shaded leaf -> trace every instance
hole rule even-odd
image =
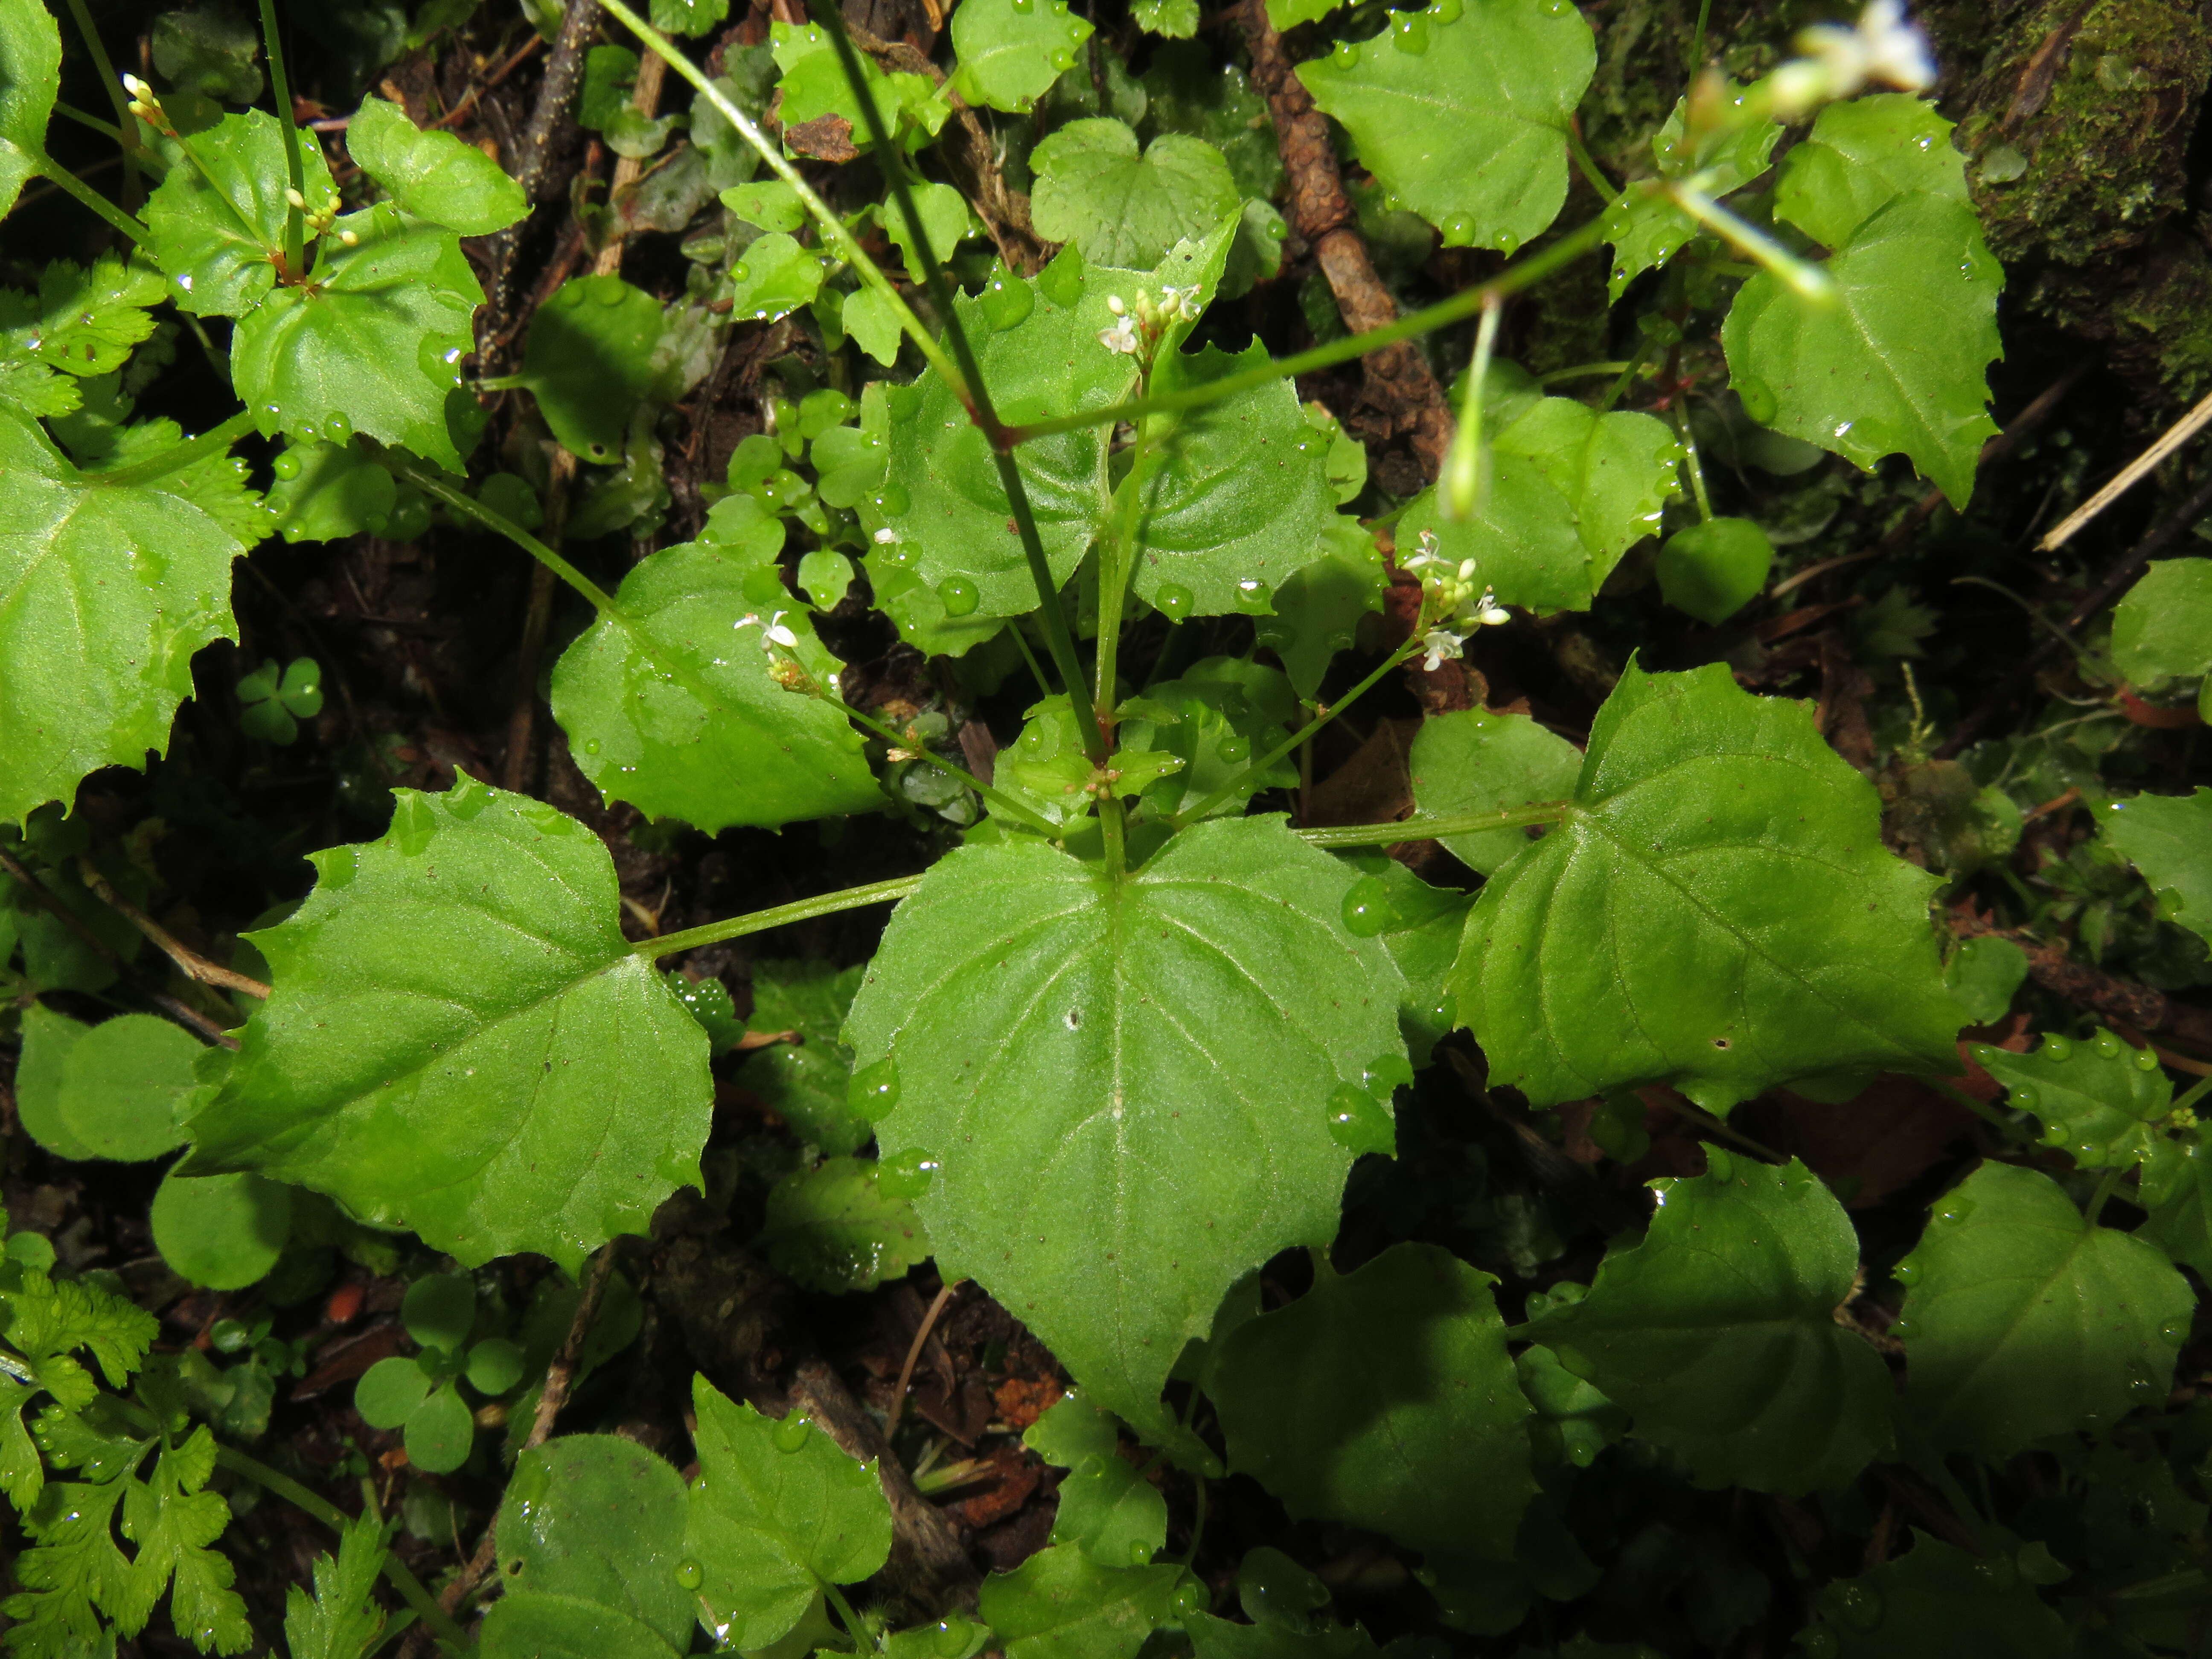
[[[1576,788],[1583,756],[1571,744],[1524,714],[1473,708],[1424,720],[1407,758],[1415,805],[1425,817],[1503,811],[1570,797]],[[1528,848],[1530,831],[1512,827],[1443,838],[1441,844],[1473,870],[1487,877]]]
[[[1509,1559],[1522,1510],[1534,1492],[1525,1423],[1528,1416],[1490,1288],[1496,1281],[1434,1245],[1397,1243],[1350,1275],[1322,1272],[1300,1300],[1241,1325],[1226,1338],[1210,1391],[1219,1410],[1233,1470],[1258,1478],[1297,1518],[1340,1522],[1382,1533],[1424,1553],[1430,1570],[1443,1573],[1464,1558]]]
[[[1778,1169],[1708,1146],[1705,1176],[1652,1183],[1659,1202],[1642,1242],[1607,1255],[1589,1293],[1532,1318],[1525,1331],[1630,1414],[1635,1433],[1677,1452],[1701,1486],[1735,1486],[1793,1495],[1846,1485],[1890,1443],[1890,1379],[1874,1348],[1833,1315],[1852,1292],[1858,1266],[1858,1239],[1839,1202],[1798,1160]]]
[[[352,158],[406,211],[416,217],[470,236],[485,235],[514,223],[527,213],[529,205],[521,185],[489,156],[446,131],[419,130],[398,106],[376,96],[363,100],[346,128],[346,143]]]
[[[695,1621],[696,1606],[677,1577],[685,1550],[685,1487],[669,1463],[631,1441],[609,1434],[568,1435],[520,1454],[495,1521],[503,1600],[522,1594],[566,1596],[637,1620],[672,1649],[684,1650]]]
[[[2157,1124],[2166,1116],[2172,1100],[2172,1088],[2151,1050],[2132,1048],[2108,1032],[2100,1031],[2094,1041],[2081,1042],[2050,1034],[2033,1054],[2017,1054],[1984,1044],[1974,1049],[1974,1060],[2008,1090],[2008,1105],[2032,1113],[2044,1124],[2043,1143],[2064,1148],[2081,1168],[2128,1168],[2150,1156]]]
[[[2112,651],[2114,663],[2129,680],[2139,685],[2153,685],[2165,679],[2198,677],[2212,671],[2212,558],[2197,557],[2152,562],[2113,611]]]
[[[1094,30],[1091,22],[1073,15],[1063,0],[969,0],[952,13],[951,33],[957,61],[950,84],[966,101],[1012,112],[1026,112],[1073,62]]]
[[[880,1186],[874,1161],[835,1157],[811,1169],[793,1171],[771,1189],[766,1205],[766,1226],[759,1243],[777,1270],[807,1288],[832,1295],[868,1289],[903,1275],[930,1254],[927,1237],[908,1201]]]
[[[1074,241],[1091,264],[1141,270],[1156,264],[1180,240],[1201,239],[1239,210],[1241,199],[1223,155],[1209,143],[1179,133],[1164,133],[1141,149],[1132,129],[1111,118],[1090,118],[1069,123],[1037,144],[1030,157],[1036,176],[1032,195],[1032,218],[1038,235],[1057,241]]]
[[[2137,1404],[2165,1400],[2179,1348],[2188,1333],[2195,1297],[2187,1283],[2151,1243],[2087,1221],[2051,1178],[2031,1169],[1986,1162],[1940,1201],[1919,1243],[1897,1270],[1909,1289],[1898,1330],[1905,1340],[1909,1384],[1905,1407],[1917,1432],[1936,1449],[2003,1458],[2045,1437],[2110,1422]]]
[[[213,639],[238,637],[229,606],[230,566],[255,538],[240,533],[240,520],[259,511],[228,459],[219,454],[143,485],[104,483],[100,472],[79,472],[28,417],[0,409],[0,654],[8,663],[9,695],[0,701],[0,823],[17,823],[48,799],[72,799],[80,778],[102,764],[143,765],[147,750],[165,751],[172,715],[191,690],[191,656]],[[148,435],[175,441],[175,428],[164,422]]]
[[[857,1464],[802,1417],[769,1419],[743,1402],[731,1402],[702,1376],[693,1382],[701,1477],[691,1485],[685,1545],[706,1575],[696,1594],[733,1645],[748,1649],[766,1646],[797,1626],[814,1602],[818,1583],[853,1583],[878,1571],[889,1555],[892,1522],[872,1465]]]
[[[2159,896],[2161,914],[2212,943],[2212,788],[2202,786],[2184,797],[2143,794],[2104,805],[2100,816],[2103,839],[2136,866]]]
[[[1104,1566],[1074,1546],[1061,1544],[1037,1552],[1011,1573],[994,1573],[982,1584],[980,1615],[1005,1645],[1006,1659],[1133,1659],[1151,1632],[1167,1618],[1181,1569],[1164,1566]]]
[[[722,520],[727,538],[665,548],[631,569],[600,619],[565,652],[552,674],[551,702],[580,768],[608,797],[627,799],[652,817],[679,818],[710,834],[733,824],[770,824],[878,809],[883,799],[867,764],[862,740],[833,705],[779,684],[773,673],[776,660],[794,661],[834,694],[841,665],[817,640],[811,613],[784,588],[777,557],[784,535],[780,522],[755,514]],[[769,628],[788,629],[799,644],[769,653]]]

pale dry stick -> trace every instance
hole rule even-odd
[[[129,964],[27,870],[4,851],[0,851],[0,868],[20,882],[35,902],[56,916],[79,939],[116,969],[119,975],[128,971]],[[239,1040],[190,1006],[159,990],[145,989],[140,993],[167,1015],[212,1043],[234,1050],[240,1047]]]
[[[2212,421],[2212,395],[2208,395],[2166,431],[2160,437],[2084,504],[2059,524],[2038,544],[2039,551],[2056,550]]]
[[[910,1382],[920,1356],[942,1311],[964,1280],[954,1280],[943,1285],[928,1308],[907,1353],[897,1380],[884,1431],[884,1441],[889,1443],[899,1423]]]
[[[211,962],[190,950],[148,915],[118,893],[88,857],[81,855],[78,860],[79,877],[96,896],[133,924],[188,977],[203,983],[237,991],[265,1000],[270,994],[270,986]]]

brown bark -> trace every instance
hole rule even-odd
[[[1399,315],[1396,303],[1373,266],[1331,146],[1325,117],[1316,108],[1265,12],[1263,0],[1243,0],[1234,11],[1251,52],[1254,82],[1267,98],[1290,185],[1290,221],[1328,283],[1346,328],[1356,334],[1394,322]],[[1402,341],[1366,355],[1360,404],[1380,417],[1393,435],[1404,434],[1431,481],[1439,473],[1453,425],[1441,388],[1417,344]]]

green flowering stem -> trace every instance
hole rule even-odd
[[[1820,267],[1793,254],[1771,237],[1747,222],[1688,181],[1661,183],[1659,190],[1683,210],[1774,275],[1802,299],[1815,304],[1832,303],[1835,291],[1834,281]]]
[[[274,0],[259,0],[259,9],[273,95],[284,139],[288,185],[283,250],[284,274],[295,282],[305,276],[303,224],[304,214],[304,167],[300,148],[301,141],[294,111],[286,66],[281,48]]]
[[[928,763],[951,775],[975,790],[997,811],[1050,839],[1059,839],[1067,833],[1067,826],[1054,826],[1038,814],[956,764],[928,750],[920,757]],[[922,748],[917,740],[898,731],[892,726],[856,708],[826,690],[818,688],[813,693],[852,720],[900,749]]]
[[[1686,403],[1678,404],[1674,412],[1679,438],[1701,522],[1709,522],[1714,516],[1711,500],[1698,452],[1690,423]]]
[[[95,70],[114,108],[118,125],[109,134],[119,143],[125,172],[124,194],[125,201],[135,204],[140,162],[144,154],[137,124],[129,110],[129,100],[93,20],[87,0],[69,0],[70,12],[92,58]]]
[[[654,959],[796,922],[879,902],[895,902],[915,892],[925,878],[911,876],[853,888],[766,909],[640,942],[632,946],[633,954]]]
[[[1418,631],[1382,662],[1372,672],[1277,746],[1250,764],[1199,805],[1174,815],[1172,820],[1177,828],[1202,818],[1248,783],[1257,779],[1273,765],[1311,740],[1319,732],[1394,669],[1422,648],[1421,634]],[[1389,841],[1407,839],[1402,836],[1390,836]]]
[[[216,1463],[249,1480],[313,1516],[333,1531],[343,1534],[350,1519],[342,1510],[301,1483],[227,1445],[217,1443]],[[469,1637],[392,1552],[385,1550],[379,1570],[408,1604],[443,1643],[458,1651],[469,1648]]]
[[[967,379],[926,329],[889,278],[860,246],[841,218],[815,192],[801,173],[734,102],[665,38],[622,0],[600,0],[604,9],[624,24],[678,76],[690,84],[745,139],[777,177],[793,190],[799,201],[821,228],[826,245],[851,266],[862,281],[888,303],[904,330],[929,362],[965,402]],[[862,98],[864,110],[873,111],[872,100]]]
[[[945,339],[958,365],[957,374],[939,369],[988,441],[1036,588],[1048,649],[1072,704],[1083,682],[1079,658],[1036,525],[1035,514],[1012,451],[1014,441],[995,411],[979,362],[956,308],[952,292],[914,201],[904,158],[885,126],[840,12],[831,0],[816,0],[815,16],[830,38],[868,133],[884,178],[903,217],[915,258],[922,268],[927,289],[945,325]],[[1086,755],[1095,767],[1104,765],[1108,753],[1104,734],[1096,720],[1079,723]],[[1109,862],[1113,860],[1115,834],[1109,830]]]
[[[1483,307],[1458,425],[1444,471],[1440,501],[1444,518],[1460,522],[1474,516],[1480,503],[1485,471],[1482,450],[1482,416],[1485,383],[1489,371],[1502,310],[1501,303],[1491,302]]]
[[[1202,384],[1009,428],[1011,441],[1018,442],[1065,432],[1201,407],[1278,380],[1304,375],[1360,357],[1387,345],[1423,336],[1472,317],[1486,306],[1527,289],[1596,248],[1607,240],[1603,219],[1592,219],[1488,281],[1388,325]]]

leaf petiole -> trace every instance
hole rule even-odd
[[[637,943],[632,946],[633,954],[653,959],[775,927],[874,903],[900,901],[915,890],[925,878],[913,875],[850,889],[756,912]]]
[[[112,471],[82,474],[87,482],[106,487],[129,489],[145,486],[210,456],[227,451],[233,443],[257,429],[252,411],[241,410],[216,427],[137,463]]]
[[[1486,813],[1417,817],[1385,823],[1297,830],[1292,832],[1309,845],[1326,850],[1454,837],[1495,830],[1560,823],[1576,811],[1570,802],[1552,802]]]
[[[514,543],[554,572],[603,614],[613,614],[617,609],[612,598],[549,546],[507,518],[434,476],[398,459],[392,452],[386,452],[385,464],[395,475],[458,512]]]
[[[920,757],[927,763],[950,774],[979,793],[996,810],[1051,839],[1058,839],[1068,833],[1068,826],[1054,826],[1040,816],[960,767],[928,750]],[[913,749],[921,745],[889,724],[856,708],[823,689],[814,693],[844,713],[848,717],[899,748]]]
[[[60,164],[41,152],[38,157],[38,169],[40,174],[132,241],[143,244],[151,234],[143,222],[87,185]]]

